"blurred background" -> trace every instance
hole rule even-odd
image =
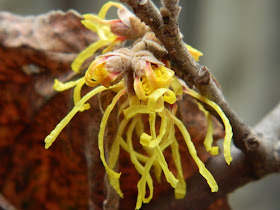
[[[184,36],[184,41],[203,52],[204,56],[200,59],[200,63],[206,65],[221,84],[225,96],[231,106],[246,123],[253,126],[270,110],[277,104],[280,98],[280,92],[278,87],[280,75],[280,60],[278,57],[280,54],[280,26],[279,22],[280,18],[280,0],[234,0],[230,1],[220,0],[210,0],[206,1],[198,0],[185,0],[181,1],[182,11],[180,17],[180,27]],[[280,179],[280,175],[272,175],[262,180],[248,185],[236,191],[230,195],[230,203],[233,210],[245,210],[249,209],[260,210],[273,210],[279,209]],[[97,13],[103,4],[108,1],[95,0],[0,0],[0,11],[7,11],[22,15],[36,15],[47,12],[51,10],[61,10],[66,11],[70,9],[76,10],[80,13]]]

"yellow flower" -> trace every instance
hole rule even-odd
[[[130,154],[131,160],[137,170],[142,176],[137,185],[138,189],[138,193],[136,209],[140,208],[143,202],[147,203],[153,198],[153,182],[150,172],[152,166],[156,167],[159,174],[162,170],[167,180],[174,189],[176,198],[184,198],[186,191],[186,185],[183,174],[177,140],[175,134],[175,127],[178,127],[183,136],[188,147],[191,155],[196,163],[202,176],[206,179],[212,191],[216,192],[218,189],[217,183],[202,161],[198,158],[195,147],[187,130],[183,123],[175,116],[176,110],[176,100],[183,92],[213,107],[224,122],[226,133],[224,145],[224,156],[229,165],[231,160],[230,151],[230,143],[232,135],[230,124],[221,110],[215,103],[200,95],[183,84],[174,76],[174,72],[169,68],[162,66],[156,67],[147,62],[146,69],[146,75],[142,75],[141,79],[136,76],[134,82],[135,96],[127,94],[126,90],[122,81],[114,86],[110,86],[109,80],[104,83],[104,80],[110,72],[106,72],[104,66],[105,58],[100,60],[96,60],[89,69],[94,68],[98,73],[93,86],[103,83],[107,87],[99,86],[91,91],[78,101],[73,109],[57,126],[45,140],[46,144],[45,148],[49,148],[63,128],[67,125],[74,115],[83,108],[86,101],[96,94],[107,89],[115,89],[117,93],[110,104],[105,111],[100,125],[100,129],[98,137],[98,142],[100,153],[100,157],[109,176],[110,183],[119,195],[123,196],[121,191],[119,182],[120,174],[113,170],[121,147]],[[112,148],[111,147],[108,163],[105,161],[104,150],[104,133],[109,115],[119,99],[126,94],[127,101],[121,109],[124,117],[119,126]],[[170,145],[172,154],[178,173],[177,177],[169,170],[168,165],[164,157],[163,152]],[[134,150],[132,136],[133,131],[138,134],[139,141],[146,150],[151,150],[146,154],[142,154]],[[214,155],[218,153],[217,147],[212,147],[212,136],[208,136],[205,140],[206,149]],[[149,115],[149,133],[144,131],[142,117],[144,115]],[[83,83],[87,80],[87,76],[75,82],[71,82],[63,86],[67,88]],[[156,131],[155,124],[160,120],[160,126],[159,131]],[[146,197],[147,185],[149,189],[149,197]],[[210,122],[210,135],[212,129]],[[60,90],[64,89],[60,85]],[[99,75],[101,79],[97,79]],[[204,110],[205,114],[208,111]],[[59,89],[57,84],[56,88]]]
[[[89,14],[83,15],[84,19],[81,21],[83,25],[92,31],[97,33],[100,39],[94,43],[89,46],[79,54],[73,62],[71,67],[75,72],[79,73],[81,67],[85,60],[92,56],[97,51],[103,47],[106,47],[102,52],[102,54],[112,51],[115,45],[123,42],[127,39],[131,38],[136,39],[143,33],[149,29],[140,28],[139,31],[129,31],[131,24],[131,17],[135,17],[132,13],[127,10],[122,4],[111,1],[103,5],[98,15],[93,15]],[[105,20],[106,15],[109,9],[114,6],[118,8],[118,14],[120,19],[110,20]],[[199,57],[203,55],[202,53],[189,45],[186,45],[189,51],[196,61],[198,61]],[[135,19],[133,19],[135,24]]]
[[[156,89],[161,88],[168,88],[171,84],[174,75],[173,71],[163,66],[156,67],[151,65],[148,61],[146,67],[145,75],[140,76],[142,77],[136,76],[134,83],[134,89],[136,94],[138,98],[144,101],[148,99],[149,95],[153,93]],[[168,94],[174,94],[172,91],[168,92],[164,95],[164,99],[168,100]],[[176,100],[175,95],[174,96],[175,101],[172,101],[174,104]]]
[[[89,67],[84,77],[64,84],[55,79],[54,89],[61,91],[74,87],[74,107],[69,113],[45,139],[45,149],[49,148],[62,130],[79,111],[85,111],[91,107],[86,102],[95,95],[105,90],[110,90],[116,93],[111,103],[104,112],[100,125],[98,137],[98,144],[101,160],[109,177],[110,183],[119,195],[123,197],[119,181],[121,173],[114,171],[121,148],[130,154],[131,161],[141,177],[137,184],[138,192],[136,209],[140,209],[143,203],[148,203],[153,197],[153,180],[151,176],[151,168],[154,168],[155,177],[159,182],[162,173],[173,188],[177,199],[183,199],[186,193],[186,184],[183,173],[178,143],[175,134],[175,126],[179,129],[189,150],[190,154],[197,165],[200,173],[207,181],[212,192],[218,191],[218,186],[214,178],[197,155],[196,150],[187,129],[181,120],[176,117],[177,103],[183,94],[187,94],[198,100],[197,104],[205,114],[208,124],[208,129],[204,144],[207,151],[214,155],[218,155],[218,146],[212,146],[213,140],[213,127],[210,113],[203,108],[200,102],[207,104],[215,110],[222,120],[225,128],[224,147],[224,156],[228,165],[231,161],[230,146],[232,135],[232,130],[228,120],[218,105],[189,88],[174,75],[174,71],[170,67],[170,62],[165,60],[159,61],[149,51],[133,52],[126,48],[98,56]],[[88,55],[100,48],[114,42],[116,35],[112,34],[108,25],[104,18],[107,11],[112,5],[121,8],[120,4],[111,2],[104,5],[98,16],[85,16],[84,24],[89,28],[97,32],[101,40],[93,44],[87,52],[83,51],[74,62],[73,65],[79,66]],[[119,126],[109,153],[108,161],[105,160],[104,147],[104,137],[108,119],[118,101],[124,101],[119,107],[118,116]],[[163,153],[170,146],[172,155],[177,171],[177,177],[170,171]],[[84,84],[95,88],[81,98],[81,90]],[[133,147],[134,141],[138,141],[143,146],[145,153],[138,152]],[[188,46],[189,50],[196,60],[202,53]],[[144,125],[144,116],[148,116],[148,130]],[[128,91],[129,82],[132,82],[133,91]],[[130,70],[133,74],[132,78],[126,75]],[[156,123],[160,124],[157,131]],[[132,137],[134,132],[137,138]],[[147,186],[149,191],[147,198]]]
[[[110,72],[105,69],[105,66],[106,58],[99,58],[101,59],[96,59],[89,67],[85,75],[85,81],[88,86],[93,87],[94,87],[100,84],[101,85],[108,88],[113,81],[117,78],[119,74],[117,73]]]
[[[113,33],[112,32],[110,28],[112,24],[121,22],[121,20],[105,20],[105,17],[109,9],[113,6],[117,7],[118,9],[122,8],[126,8],[123,5],[115,2],[109,2],[104,5],[103,6],[97,16],[95,15],[87,14],[83,16],[84,20],[81,21],[83,25],[94,32],[96,32],[100,39],[96,42],[92,44],[89,46],[78,55],[74,61],[73,60],[72,67],[73,71],[77,72],[78,74],[80,71],[81,66],[85,61],[85,60],[92,56],[95,52],[103,47],[107,47],[103,50],[103,54],[104,53],[111,51],[115,45],[121,42],[125,41],[125,37],[122,37],[117,35]]]

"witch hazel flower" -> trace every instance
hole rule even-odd
[[[81,67],[85,60],[92,56],[96,52],[102,48],[102,54],[112,51],[115,46],[122,43],[127,40],[134,40],[143,36],[147,32],[151,29],[139,20],[141,19],[138,18],[125,7],[122,4],[114,2],[109,2],[104,4],[100,11],[98,15],[86,14],[82,16],[85,18],[81,21],[84,26],[94,32],[98,35],[100,39],[96,42],[92,44],[80,53],[72,63],[72,67],[73,71],[79,73]],[[108,11],[112,7],[118,7],[118,15],[119,19],[107,20],[105,18]]]
[[[229,151],[230,142],[232,135],[231,128],[228,121],[218,106],[189,88],[178,80],[171,69],[165,66],[164,62],[158,61],[149,51],[143,51],[136,53],[131,52],[129,56],[129,50],[120,49],[121,50],[99,56],[89,67],[84,77],[76,82],[72,82],[61,85],[60,89],[72,87],[76,85],[75,89],[80,85],[85,83],[92,87],[98,86],[78,101],[73,109],[58,125],[45,140],[47,148],[51,145],[63,128],[67,125],[74,115],[84,107],[86,101],[95,95],[105,90],[109,89],[117,93],[111,103],[104,112],[100,127],[98,138],[98,143],[100,151],[100,157],[109,176],[110,183],[119,195],[123,196],[119,182],[120,174],[113,170],[121,147],[130,154],[131,160],[137,170],[142,176],[137,185],[138,189],[138,193],[136,209],[140,208],[143,202],[147,203],[153,198],[153,182],[150,172],[152,167],[155,167],[155,176],[159,179],[162,171],[166,179],[175,190],[175,194],[176,198],[184,198],[186,191],[186,186],[181,165],[180,154],[175,134],[175,127],[178,127],[189,149],[190,153],[197,165],[202,176],[204,176],[213,192],[218,190],[217,183],[198,156],[189,134],[181,120],[176,117],[176,101],[179,100],[181,95],[185,93],[209,105],[216,110],[219,115],[224,121],[226,131],[225,142],[225,158],[229,165],[231,159]],[[119,116],[123,114],[124,118],[119,123],[119,127],[115,139],[111,148],[108,162],[106,162],[104,152],[104,138],[107,121],[112,110],[121,97],[126,98],[119,111]],[[167,147],[171,147],[172,155],[178,172],[177,177],[169,170],[168,165],[164,157],[163,152]],[[123,78],[129,69],[133,71],[133,82],[134,94],[127,91]],[[217,147],[212,147],[213,137],[209,135],[204,141],[208,151],[215,156],[218,152]],[[142,145],[147,154],[143,154],[134,150],[133,146],[135,139],[131,138],[134,132],[137,133],[139,143]],[[143,119],[144,115],[149,117],[149,128],[145,131]],[[160,123],[160,128],[156,131],[156,123]],[[118,77],[120,77],[118,84],[113,84]],[[213,126],[208,130],[213,133]],[[78,93],[74,89],[74,97]],[[149,196],[146,198],[147,190],[149,191]],[[127,54],[120,53],[123,51]]]
[[[136,209],[140,209],[143,203],[149,203],[153,196],[154,188],[153,179],[151,173],[153,172],[157,181],[160,182],[162,173],[169,184],[174,188],[175,196],[178,200],[184,198],[186,194],[186,183],[184,177],[181,160],[181,154],[175,132],[176,127],[180,132],[191,156],[198,167],[200,173],[206,180],[212,192],[216,192],[218,188],[216,181],[200,159],[187,129],[181,120],[176,116],[177,108],[177,101],[181,100],[182,95],[186,94],[196,99],[199,107],[207,117],[208,129],[204,143],[206,151],[216,156],[219,152],[217,146],[213,146],[213,126],[211,116],[202,104],[208,104],[221,118],[225,128],[224,147],[224,156],[228,165],[231,161],[230,146],[232,135],[232,130],[229,122],[225,115],[218,105],[191,89],[177,77],[171,67],[170,62],[162,57],[155,57],[154,53],[142,49],[141,44],[138,40],[131,48],[123,48],[101,54],[91,63],[83,77],[75,81],[64,83],[55,80],[54,88],[58,91],[63,91],[70,88],[74,88],[73,98],[75,106],[68,114],[45,139],[45,148],[48,149],[54,142],[60,133],[78,111],[84,111],[90,108],[87,101],[94,96],[106,90],[110,90],[116,94],[110,103],[104,111],[100,126],[98,137],[98,146],[100,153],[100,158],[108,175],[110,183],[120,197],[124,196],[121,189],[120,180],[121,172],[114,171],[121,149],[129,153],[131,162],[141,177],[137,184],[138,191]],[[103,36],[111,39],[110,44],[118,36],[122,35],[134,27],[132,21],[134,15],[127,10],[120,4],[111,2],[104,5],[97,17],[89,17],[85,19],[95,26],[94,30],[98,32],[102,41]],[[107,159],[105,158],[104,143],[106,139],[105,131],[110,114],[118,103],[118,117],[116,121],[118,127]],[[105,15],[110,6],[118,6],[120,20],[104,21]],[[168,147],[171,151],[173,161],[177,171],[176,175],[171,171],[163,153]],[[193,48],[189,48],[196,61],[202,53]],[[93,89],[82,97],[81,90],[85,84]],[[140,151],[134,146],[139,143],[142,147]],[[84,57],[83,51],[78,57]],[[112,31],[114,38],[110,38]]]

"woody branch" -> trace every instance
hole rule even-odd
[[[273,171],[277,171],[279,168],[278,159],[269,158],[274,145],[272,141],[265,141],[264,138],[254,132],[250,127],[245,124],[241,120],[230,107],[213,78],[208,68],[197,63],[192,57],[188,51],[180,33],[178,19],[180,8],[178,5],[179,0],[163,0],[161,9],[160,10],[149,0],[138,1],[130,0],[120,0],[131,6],[137,16],[149,26],[168,51],[168,58],[174,66],[177,76],[183,78],[187,84],[191,85],[197,89],[202,94],[219,105],[229,119],[233,129],[234,139],[235,146],[242,150],[242,151],[253,168],[252,172],[256,173],[256,176],[260,176],[267,171],[271,171],[271,162],[275,162]]]
[[[266,164],[263,169],[259,171],[259,175],[255,173],[254,169],[242,151],[233,146],[231,150],[233,160],[229,168],[224,162],[224,158],[221,154],[218,156],[209,160],[206,164],[206,166],[215,178],[219,186],[219,191],[216,193],[212,193],[209,189],[208,185],[198,173],[195,174],[187,180],[188,185],[187,188],[187,195],[185,199],[181,200],[175,200],[174,198],[173,191],[163,196],[158,200],[150,203],[146,209],[153,209],[156,207],[162,209],[182,208],[191,209],[205,209],[216,200],[223,197],[237,189],[253,181],[255,181],[263,177],[272,173],[279,172],[280,160],[280,144],[279,140],[280,126],[280,102],[266,117],[253,128],[255,132],[262,136],[263,140],[262,144],[266,146],[263,147],[263,154],[266,154],[267,161],[258,164],[262,165]]]

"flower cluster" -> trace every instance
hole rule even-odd
[[[181,120],[176,117],[177,101],[181,99],[183,94],[187,94],[196,99],[199,107],[205,114],[208,124],[208,131],[204,143],[206,150],[213,155],[218,155],[218,146],[212,146],[213,140],[213,131],[212,120],[209,112],[205,110],[202,104],[207,104],[215,110],[222,120],[225,128],[224,149],[224,156],[227,163],[231,163],[230,146],[232,131],[228,120],[220,108],[216,104],[189,88],[175,76],[168,60],[158,56],[146,49],[139,50],[139,40],[131,48],[120,48],[118,44],[129,39],[134,40],[143,38],[147,33],[151,33],[149,28],[123,6],[119,3],[109,2],[103,6],[98,15],[85,15],[82,22],[85,26],[98,34],[100,39],[81,52],[72,65],[74,71],[78,72],[83,62],[97,51],[102,51],[100,56],[96,57],[87,70],[83,78],[63,84],[56,79],[54,87],[59,92],[74,87],[74,108],[70,112],[45,139],[45,149],[49,148],[62,130],[69,122],[77,112],[86,110],[90,108],[87,101],[95,95],[105,90],[110,90],[116,93],[111,103],[105,110],[101,121],[98,139],[101,160],[109,177],[111,185],[122,198],[123,195],[119,184],[120,173],[114,171],[121,148],[130,154],[131,161],[142,178],[137,183],[138,193],[136,209],[140,209],[143,203],[147,203],[153,198],[153,180],[150,173],[152,167],[154,167],[155,175],[159,181],[162,171],[166,179],[175,190],[176,199],[184,198],[186,191],[186,184],[184,179],[178,143],[175,134],[175,126],[179,129],[189,150],[190,154],[197,165],[202,176],[207,180],[212,192],[216,192],[218,188],[216,181],[199,158],[188,131]],[[118,119],[119,125],[107,159],[105,159],[104,148],[104,137],[108,119],[117,102],[121,103],[118,110]],[[170,146],[172,155],[177,171],[177,177],[170,171],[162,151]],[[111,6],[118,7],[119,20],[105,20],[105,15]],[[81,98],[81,89],[84,84],[95,88]],[[196,60],[203,54],[187,45],[190,52]],[[142,145],[145,153],[135,150],[133,146],[136,140]],[[144,122],[144,118],[149,120],[147,126]],[[158,40],[155,46],[160,45]],[[147,189],[149,192],[147,198]]]

